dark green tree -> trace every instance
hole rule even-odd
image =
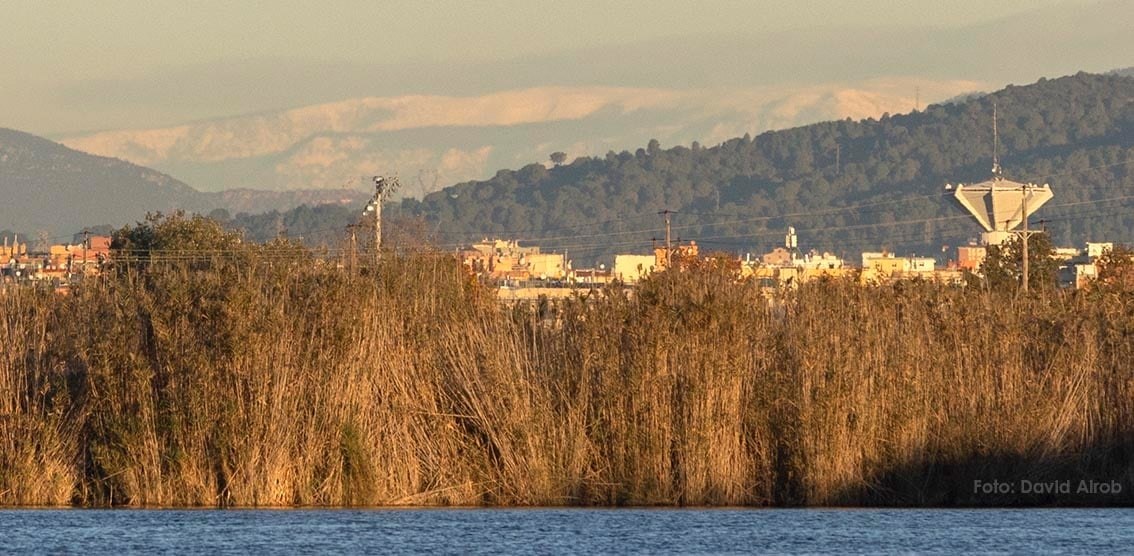
[[[983,277],[984,284],[990,289],[996,291],[1016,291],[1021,287],[1023,272],[1023,243],[1021,237],[1017,236],[1000,245],[989,245],[985,258],[980,267],[980,273]],[[1029,288],[1033,290],[1048,290],[1056,287],[1059,264],[1054,257],[1054,249],[1049,236],[1045,233],[1036,233],[1031,236],[1028,243]]]
[[[132,226],[126,226],[113,234],[111,245],[111,258],[116,266],[134,268],[145,268],[155,262],[166,262],[185,263],[192,268],[208,268],[213,259],[231,258],[242,255],[247,251],[238,232],[225,229],[221,223],[200,215],[188,216],[179,211],[172,214],[150,213],[144,221]]]

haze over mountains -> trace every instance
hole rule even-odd
[[[404,194],[416,195],[463,180],[488,178],[498,169],[546,161],[549,152],[562,151],[572,158],[628,148],[655,138],[666,144],[715,144],[732,137],[832,119],[859,118],[902,112],[974,90],[992,90],[1011,82],[1029,82],[1039,77],[1127,66],[1134,43],[1126,22],[1134,20],[1134,2],[1105,1],[1038,4],[1034,10],[965,24],[941,23],[930,8],[919,25],[847,26],[837,21],[814,21],[801,28],[762,33],[697,34],[675,37],[627,38],[628,43],[552,48],[534,40],[529,50],[477,59],[478,44],[470,44],[465,57],[376,63],[347,60],[317,61],[280,58],[234,58],[185,66],[168,65],[138,70],[137,74],[71,81],[60,88],[61,103],[82,101],[86,109],[72,119],[70,131],[54,129],[50,136],[78,149],[154,167],[205,191],[241,187],[272,189],[341,187],[361,175],[398,172],[405,180]]]
[[[1099,72],[1129,65],[1134,42],[1128,22],[1134,20],[1134,4],[1126,0],[1007,0],[995,3],[899,3],[871,0],[865,2],[790,4],[759,2],[656,6],[640,1],[612,5],[590,1],[591,10],[529,3],[505,11],[495,1],[427,10],[404,6],[405,18],[446,25],[430,34],[416,33],[411,25],[383,25],[368,17],[342,21],[350,9],[289,22],[295,9],[278,5],[269,19],[257,9],[232,9],[223,22],[194,6],[41,8],[61,15],[110,13],[103,42],[75,51],[73,42],[32,30],[36,23],[58,28],[62,22],[32,21],[11,31],[25,41],[12,44],[13,68],[55,72],[51,79],[10,80],[0,92],[0,120],[7,126],[55,139],[92,131],[163,128],[254,113],[267,113],[355,98],[424,95],[467,97],[542,87],[617,87],[676,90],[728,90],[841,83],[850,87],[873,79],[912,78],[936,81],[968,80],[992,83],[992,88],[1081,71]],[[444,15],[478,10],[503,12],[478,26]],[[53,46],[73,53],[67,58],[36,56]],[[142,29],[129,29],[132,22],[149,15],[158,19]],[[87,32],[96,27],[82,20],[71,22]]]
[[[909,111],[917,104],[971,92],[986,85],[971,81],[875,80],[852,87],[837,85],[693,91],[653,88],[599,87],[542,87],[465,97],[426,95],[360,98],[288,110],[155,129],[110,131],[64,138],[62,143],[85,152],[125,159],[177,175],[199,188],[211,190],[245,187],[271,189],[342,188],[356,176],[396,172],[403,176],[403,195],[418,197],[454,182],[487,177],[499,169],[546,160],[551,151],[565,151],[570,157],[594,155],[642,143],[654,137],[667,143],[717,143],[753,130],[784,128],[824,120],[878,116],[885,112]]]

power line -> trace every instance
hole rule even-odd
[[[881,229],[940,222],[963,221],[971,217],[964,214],[958,214],[928,218],[924,218],[887,222],[867,223],[836,226],[818,226],[800,230],[809,232],[835,232],[856,230]],[[595,247],[643,244],[645,239],[612,242],[578,241],[597,237],[609,237],[613,234],[582,234],[570,236],[560,236],[561,239],[577,241],[559,244],[560,246],[575,249]],[[702,236],[690,239],[700,241],[747,238],[778,237],[782,232],[778,230],[765,230],[759,232]],[[1047,209],[1055,209],[1134,200],[1134,195],[1125,195],[1106,198],[1049,205]],[[235,251],[242,252],[238,247],[228,249],[184,249],[162,250],[166,252],[183,252],[197,254],[222,253]],[[1090,217],[1097,213],[1071,214],[1046,219],[1048,222]],[[285,252],[291,252],[298,248],[293,246],[259,246],[259,250],[275,250]],[[637,233],[662,231],[658,227],[649,229],[621,232],[622,235]],[[685,225],[672,228],[693,228],[699,226]],[[341,248],[327,248],[329,252],[342,251]],[[460,247],[458,243],[449,246]],[[139,252],[149,252],[141,248]],[[914,235],[923,233],[918,231]]]

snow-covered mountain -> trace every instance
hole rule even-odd
[[[495,170],[546,161],[550,152],[563,151],[571,158],[622,150],[656,139],[667,145],[699,142],[708,146],[735,136],[833,119],[875,117],[885,113],[907,112],[920,105],[988,87],[980,82],[893,78],[846,84],[694,90],[589,86],[550,86],[503,91],[473,96],[412,95],[362,98],[152,129],[113,130],[61,138],[64,145],[89,153],[123,159],[177,176],[201,191],[241,188],[272,189],[333,189],[362,185],[359,176],[396,173],[402,177],[403,194],[417,196],[460,181],[490,177]]]

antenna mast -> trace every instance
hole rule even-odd
[[[994,138],[993,161],[992,171],[994,178],[998,179],[1002,177],[1002,172],[999,160],[998,150],[999,150],[997,119],[997,105],[995,101],[993,103],[993,130]]]

